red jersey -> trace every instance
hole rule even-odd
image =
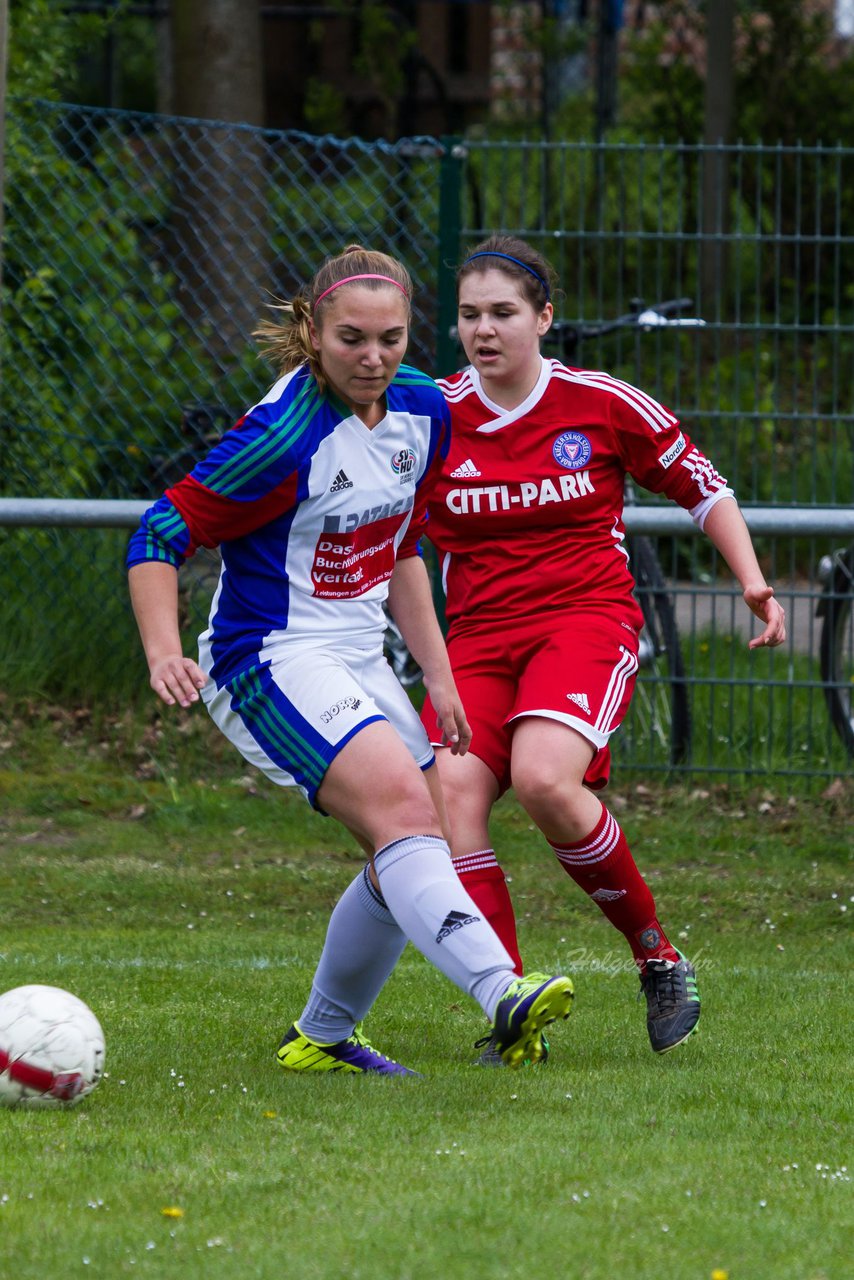
[[[474,367],[438,381],[452,413],[451,447],[429,502],[429,536],[441,554],[449,622],[465,615],[475,623],[498,623],[542,612],[630,602],[634,584],[624,546],[624,484],[627,473],[650,491],[663,493],[690,511],[701,526],[709,507],[731,493],[724,479],[682,431],[674,415],[646,393],[603,372],[569,369],[558,361],[543,359],[539,380],[524,402],[509,412],[489,400]]]

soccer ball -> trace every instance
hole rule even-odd
[[[15,988],[0,995],[0,1105],[8,1107],[69,1107],[95,1089],[104,1071],[105,1047],[103,1032],[95,1015],[83,1001],[66,990],[46,985],[33,984]]]

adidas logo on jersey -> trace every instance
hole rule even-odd
[[[566,697],[584,711],[586,715],[590,715],[590,706],[586,694],[582,693],[568,693]]]
[[[472,478],[481,476],[481,472],[477,468],[470,458],[450,473],[452,478]]]
[[[329,490],[330,494],[354,487],[352,482],[347,476],[342,468],[336,476]]]

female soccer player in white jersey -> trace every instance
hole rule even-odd
[[[188,706],[201,696],[214,722],[243,755],[277,785],[298,787],[318,811],[338,818],[371,856],[371,868],[348,888],[332,917],[346,957],[359,948],[367,955],[355,998],[340,993],[334,960],[321,965],[308,1005],[281,1041],[278,1059],[284,1069],[414,1074],[369,1045],[357,1027],[407,939],[484,1009],[503,1059],[511,1067],[540,1053],[542,1026],[569,1013],[573,987],[566,977],[516,976],[513,960],[460,883],[451,861],[434,755],[420,722],[382,655],[385,599],[429,684],[442,739],[453,754],[467,750],[469,732],[447,658],[418,544],[427,498],[448,450],[448,412],[435,382],[402,362],[408,338],[412,284],[402,264],[384,254],[353,246],[323,264],[309,286],[281,309],[283,323],[267,323],[258,331],[281,376],[213,450],[146,512],[128,550],[130,590],[154,691],[166,704]],[[197,662],[182,654],[177,619],[177,569],[200,545],[222,548],[222,570]]]
[[[521,239],[495,235],[471,251],[458,270],[458,330],[470,365],[439,384],[452,411],[452,445],[428,504],[430,536],[442,555],[452,668],[473,734],[468,754],[438,750],[438,767],[451,825],[451,848],[462,880],[519,965],[512,904],[487,831],[491,807],[508,786],[544,835],[561,865],[625,937],[640,972],[652,1050],[666,1052],[688,1038],[700,1013],[695,969],[669,941],[619,824],[596,794],[609,780],[609,740],[626,715],[635,682],[642,615],[635,598],[622,518],[625,475],[687,508],[727,562],[742,587],[744,601],[763,626],[749,647],[778,645],[785,639],[785,617],[759,567],[747,528],[730,488],[668,410],[644,392],[605,373],[574,369],[541,355],[540,342],[552,323],[554,272],[542,256]],[[428,698],[422,719],[434,744],[441,746],[441,708]]]

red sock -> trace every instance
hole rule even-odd
[[[519,953],[514,910],[504,875],[493,850],[488,849],[453,859],[453,865],[461,881],[483,915],[491,925],[514,962],[515,971],[521,976],[523,972],[522,963]]]
[[[649,958],[678,960],[678,954],[668,940],[656,916],[655,902],[650,890],[640,874],[621,828],[607,809],[603,806],[599,821],[584,840],[573,844],[560,844],[549,842],[565,871],[597,904],[610,922],[626,936],[639,969]]]

